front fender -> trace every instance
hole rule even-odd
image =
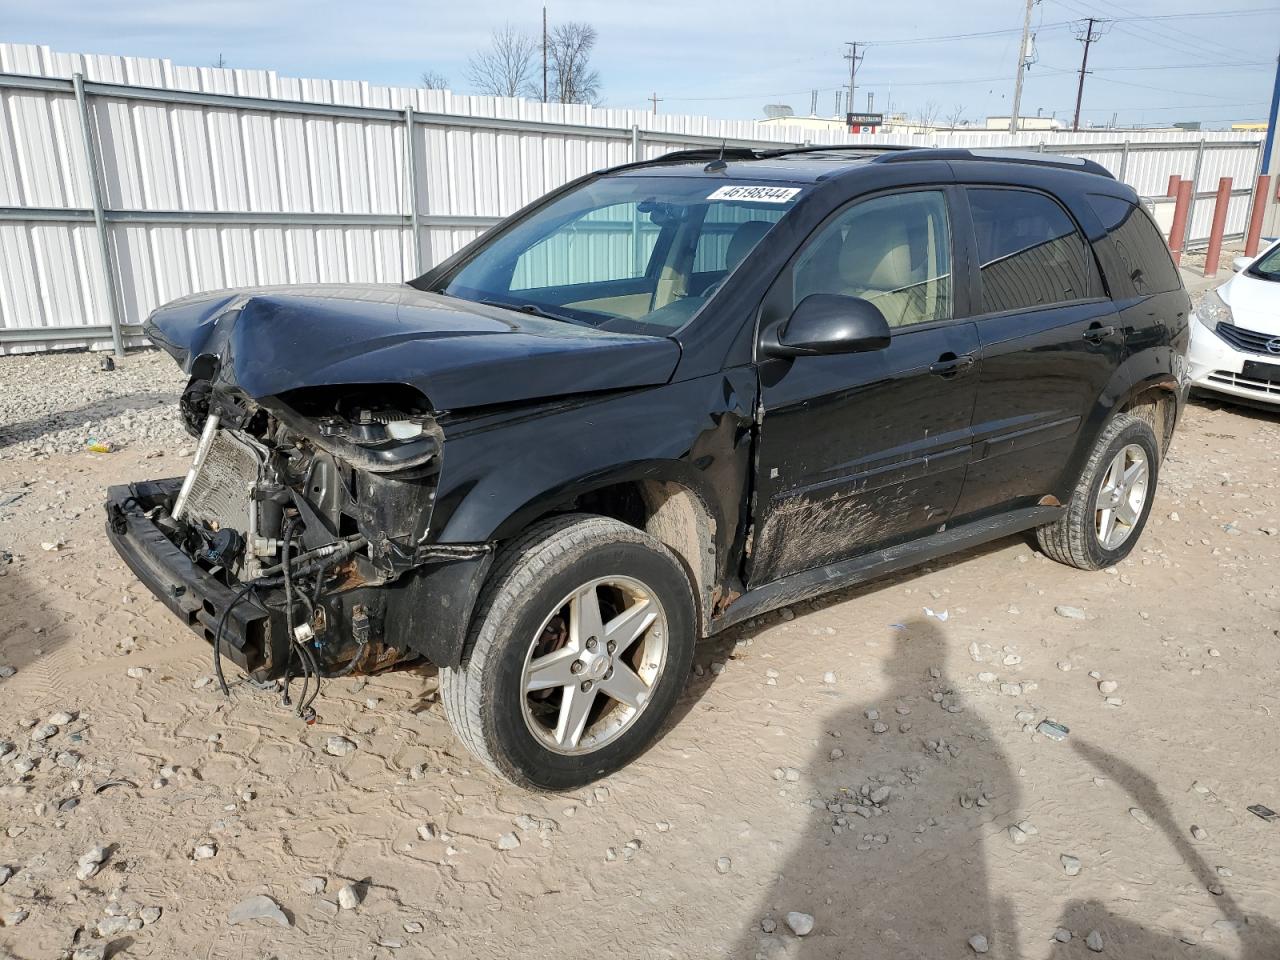
[[[584,493],[617,483],[640,480],[667,480],[695,491],[714,519],[717,558],[729,555],[745,504],[750,457],[756,377],[750,366],[699,378],[611,396],[550,405],[534,416],[494,415],[447,425],[436,506],[432,518],[431,539],[443,543],[473,543],[507,539],[544,514],[569,505]]]

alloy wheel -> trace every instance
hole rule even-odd
[[[1095,510],[1095,533],[1101,546],[1109,551],[1119,548],[1134,532],[1142,515],[1148,494],[1150,472],[1147,454],[1142,446],[1130,443],[1118,452],[1107,469],[1097,496]]]
[[[636,578],[619,576],[592,579],[562,599],[543,622],[530,644],[521,677],[522,713],[529,731],[547,748],[562,754],[590,753],[610,743],[630,728],[647,706],[664,668],[668,649],[668,627],[665,612],[654,591]]]

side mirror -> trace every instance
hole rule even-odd
[[[784,323],[766,333],[762,343],[763,352],[771,356],[785,358],[867,352],[886,348],[890,342],[890,328],[884,315],[876,305],[862,298],[828,294],[812,294],[803,299]]]
[[[1241,272],[1247,268],[1252,261],[1253,258],[1246,256],[1236,256],[1232,262],[1232,268],[1234,272]]]

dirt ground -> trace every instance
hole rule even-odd
[[[85,453],[0,462],[1,513],[0,664],[17,669],[0,687],[0,772],[0,865],[13,871],[0,890],[0,945],[23,960],[94,954],[132,958],[392,958],[625,957],[966,958],[981,934],[994,958],[1093,957],[1085,938],[1096,931],[1107,958],[1280,957],[1280,827],[1247,811],[1258,803],[1280,810],[1278,658],[1280,629],[1280,415],[1209,403],[1191,404],[1164,469],[1152,518],[1136,552],[1117,569],[1088,575],[1047,561],[1018,537],[749,623],[701,649],[689,688],[665,737],[633,767],[574,795],[531,795],[503,785],[476,766],[451,736],[427,669],[327,682],[315,727],[303,726],[270,693],[236,682],[228,703],[211,681],[211,650],[149,595],[105,544],[100,499],[107,483],[182,473],[185,458],[139,444],[105,456]],[[235,905],[260,892],[277,901],[289,925],[227,922]],[[76,862],[97,844],[109,849],[98,873],[81,883]],[[791,911],[813,915],[813,932],[798,938],[784,920]],[[1060,743],[1033,731],[1047,717],[1071,728]],[[329,736],[348,736],[358,748],[342,758],[324,751]],[[343,910],[336,893],[354,882],[361,902]],[[56,734],[33,741],[57,711]]]

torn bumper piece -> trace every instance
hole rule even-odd
[[[147,510],[175,496],[181,484],[180,479],[111,486],[107,493],[107,538],[137,577],[182,621],[212,644],[220,617],[230,608],[237,592],[192,561],[146,515]],[[270,671],[273,661],[271,612],[253,596],[245,596],[227,615],[222,641],[224,654],[246,672]],[[283,639],[283,623],[276,632]]]
[[[111,486],[106,493],[107,535],[115,550],[147,588],[192,630],[212,644],[224,614],[221,640],[222,654],[258,681],[284,676],[289,649],[282,589],[270,587],[253,590],[236,601],[242,585],[227,582],[189,558],[147,514],[156,507],[171,504],[181,485],[181,478]],[[460,660],[472,609],[493,559],[491,550],[477,547],[477,553],[428,562],[403,574],[397,581],[331,591],[322,598],[324,630],[312,641],[330,669],[354,657],[364,639],[373,640],[357,669],[376,669],[408,656],[421,656],[440,666],[455,666]],[[356,638],[352,619],[358,615],[360,623],[368,625],[369,637]]]

